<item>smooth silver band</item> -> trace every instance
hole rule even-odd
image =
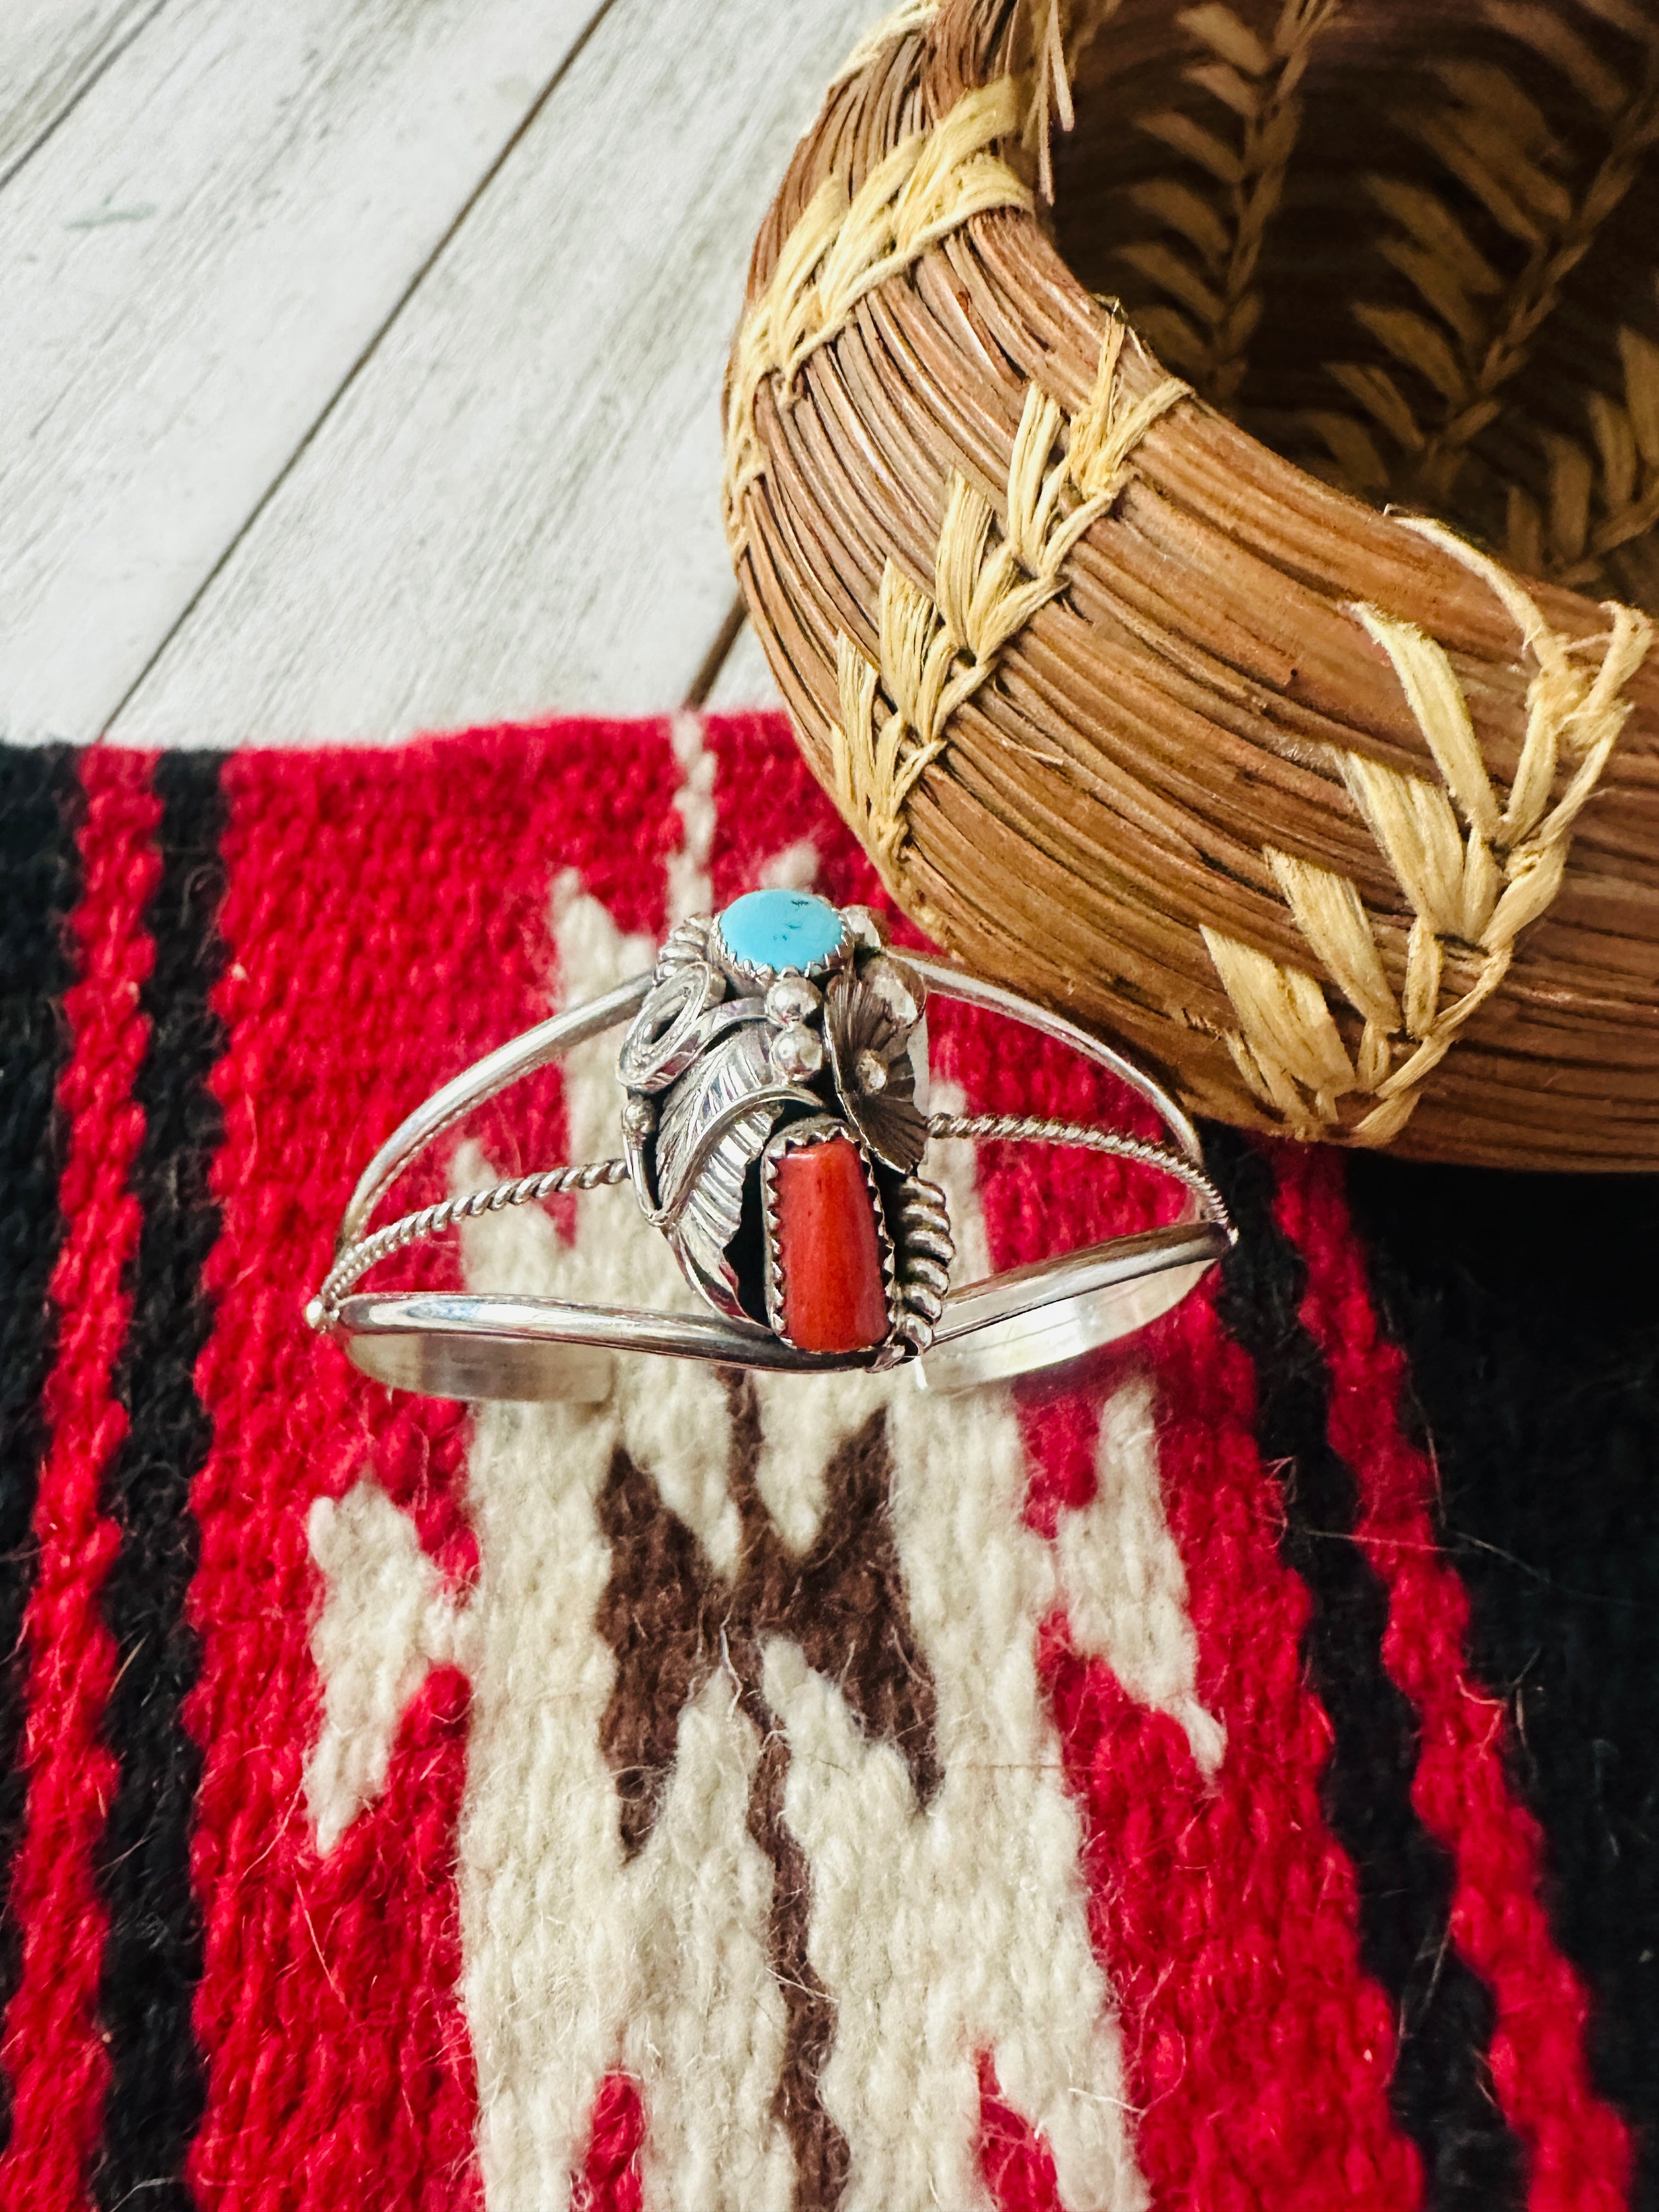
[[[923,1388],[952,1391],[1069,1360],[1142,1327],[1180,1302],[1231,1245],[1233,1231],[1204,1176],[1197,1134],[1184,1111],[1151,1077],[1073,1023],[995,984],[906,949],[902,957],[933,993],[1003,1015],[1067,1046],[1127,1084],[1155,1110],[1195,1173],[1180,1219],[1164,1229],[1118,1237],[950,1291],[932,1346],[916,1368]],[[869,1354],[804,1354],[760,1326],[718,1316],[591,1307],[512,1294],[422,1292],[349,1295],[325,1314],[358,1367],[384,1382],[435,1395],[467,1399],[601,1401],[610,1394],[612,1352],[644,1353],[804,1373],[871,1366]],[[489,1054],[435,1093],[402,1123],[369,1162],[345,1211],[337,1249],[343,1253],[365,1237],[374,1209],[405,1167],[436,1137],[486,1101],[571,1048],[633,1018],[653,986],[647,972],[598,1000],[552,1018]]]

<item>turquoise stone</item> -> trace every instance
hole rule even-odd
[[[755,890],[740,897],[721,913],[717,925],[723,944],[734,958],[756,969],[805,970],[829,959],[842,941],[843,928],[839,911],[822,896],[795,890],[780,888]]]

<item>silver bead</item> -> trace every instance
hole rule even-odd
[[[817,1012],[822,996],[816,984],[800,975],[785,975],[774,982],[766,994],[766,1011],[770,1019],[781,1025],[803,1023]]]
[[[653,1102],[645,1097],[633,1096],[627,1098],[622,1109],[621,1120],[625,1134],[636,1139],[641,1139],[650,1134],[655,1126],[656,1112]]]
[[[860,978],[902,1028],[910,1029],[920,1020],[925,1004],[925,994],[917,977],[899,959],[885,955],[866,961],[860,971]]]
[[[854,1073],[860,1090],[866,1093],[875,1094],[883,1091],[888,1085],[888,1067],[881,1056],[872,1049],[866,1048],[857,1054],[854,1066]]]
[[[868,906],[855,904],[842,908],[843,921],[856,941],[870,951],[879,952],[885,948],[889,941],[887,927],[883,918]]]
[[[781,1029],[771,1041],[769,1056],[772,1071],[786,1082],[802,1082],[818,1073],[824,1062],[824,1048],[819,1035],[798,1021]]]

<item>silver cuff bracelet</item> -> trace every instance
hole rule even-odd
[[[1065,1362],[1138,1328],[1177,1304],[1228,1248],[1234,1234],[1186,1115],[1154,1080],[1063,1018],[939,960],[890,950],[878,915],[797,891],[769,889],[672,929],[653,970],[509,1042],[448,1084],[404,1121],[368,1164],[345,1211],[332,1267],[306,1310],[313,1328],[338,1334],[356,1365],[383,1382],[452,1399],[600,1400],[609,1394],[612,1352],[640,1352],[772,1370],[882,1369],[912,1359],[925,1387],[951,1390]],[[362,1293],[355,1287],[382,1261],[465,1219],[568,1192],[627,1182],[709,1310],[701,1315],[608,1309],[499,1293]],[[1181,1182],[1187,1200],[1178,1221],[951,1288],[953,1244],[945,1191],[921,1173],[930,1139],[1016,1139],[1080,1147],[1142,1162]],[[436,1203],[374,1230],[371,1218],[398,1177],[433,1140],[482,1103],[570,1048],[626,1022],[618,1062],[622,1156],[546,1170]],[[1128,1085],[1155,1109],[1175,1142],[1169,1149],[1102,1128],[1038,1118],[928,1113],[926,1003],[930,992],[999,1013],[1065,1044]]]

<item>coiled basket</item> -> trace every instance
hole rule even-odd
[[[1130,1042],[1200,1111],[1293,1133],[1467,1163],[1601,1169],[1659,1166],[1659,13],[1635,0],[953,0],[903,9],[855,53],[792,162],[757,241],[725,395],[726,525],[747,603],[811,763],[906,910],[964,961]]]

